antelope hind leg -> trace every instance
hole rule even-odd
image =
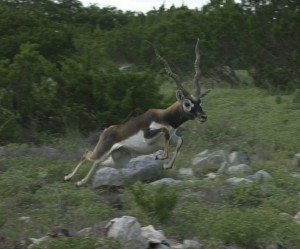
[[[86,158],[82,158],[81,160],[75,168],[71,173],[65,176],[64,175],[64,180],[67,181],[69,181],[76,173],[83,163],[87,160]]]
[[[161,133],[163,133],[165,137],[164,151],[162,155],[156,156],[155,160],[163,160],[168,158],[169,156],[169,151],[170,135],[168,129],[167,129],[164,127],[161,128],[152,130],[148,129],[145,132],[144,130],[144,135],[145,139],[155,139],[160,137]]]

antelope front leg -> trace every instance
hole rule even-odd
[[[173,155],[169,162],[163,166],[165,168],[163,169],[168,169],[172,168],[179,151],[181,147],[183,142],[182,138],[178,136],[175,134],[171,137],[172,142],[176,143],[176,147]]]
[[[78,187],[80,187],[86,184],[93,174],[96,168],[96,165],[100,162],[96,161],[95,161],[92,166],[90,170],[86,176],[80,181],[76,182],[75,186],[76,185]]]

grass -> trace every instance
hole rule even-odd
[[[76,160],[54,160],[26,154],[10,157],[0,156],[0,168],[4,169],[0,174],[0,235],[7,239],[0,247],[4,249],[20,247],[19,242],[27,237],[39,237],[55,226],[62,226],[73,232],[102,221],[123,215],[135,215],[143,225],[153,224],[156,228],[163,229],[167,235],[181,239],[197,238],[202,241],[210,248],[217,248],[222,245],[234,244],[247,248],[261,248],[274,243],[289,249],[299,248],[300,240],[300,226],[279,213],[286,213],[293,217],[300,209],[299,191],[300,187],[299,179],[291,177],[291,172],[300,171],[291,165],[291,159],[300,149],[300,140],[298,135],[300,130],[300,109],[295,95],[281,95],[279,102],[277,96],[268,95],[265,91],[255,88],[236,89],[216,88],[202,102],[208,117],[207,123],[203,124],[191,121],[183,125],[184,130],[183,134],[184,144],[176,162],[175,169],[182,167],[190,167],[194,155],[206,149],[215,150],[223,149],[228,152],[235,150],[243,150],[249,154],[253,171],[263,169],[269,172],[273,178],[266,182],[261,182],[251,185],[228,188],[225,182],[226,175],[214,181],[207,181],[196,177],[177,186],[169,187],[159,187],[138,183],[120,190],[122,205],[117,209],[101,201],[101,195],[104,190],[93,190],[88,187],[75,188],[72,183],[64,183],[62,179],[76,164]],[[63,238],[46,243],[37,248],[65,248],[71,245],[73,249],[90,248],[100,245],[104,248],[122,248],[114,241],[80,238]],[[80,145],[77,139],[70,138],[66,139],[47,139],[53,147],[67,151],[76,151]],[[5,151],[27,150],[26,145],[9,145],[0,149],[0,155],[5,155]],[[82,177],[89,168],[86,167],[79,172],[78,178]],[[176,170],[165,172],[166,176],[176,176]],[[22,217],[29,217],[26,223]],[[169,89],[163,89],[167,93]]]
[[[300,141],[297,135],[300,131],[300,109],[293,109],[293,96],[282,96],[282,104],[276,104],[275,96],[268,95],[265,91],[254,88],[247,89],[214,89],[203,101],[203,105],[208,117],[208,121],[203,125],[196,122],[188,122],[183,126],[188,130],[183,136],[185,143],[182,154],[186,155],[190,158],[193,154],[198,153],[205,149],[224,149],[228,151],[237,150],[243,150],[260,159],[272,157],[274,159],[290,157],[295,154],[300,147]],[[182,161],[185,160],[184,155]]]

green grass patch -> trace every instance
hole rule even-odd
[[[223,149],[228,153],[234,150],[243,150],[249,154],[252,173],[262,169],[267,171],[273,177],[267,181],[260,181],[253,184],[231,187],[225,182],[229,175],[222,175],[213,181],[208,181],[197,175],[181,184],[168,186],[155,186],[139,183],[124,188],[120,195],[122,207],[118,210],[101,201],[102,190],[94,190],[89,187],[75,188],[73,183],[63,182],[63,176],[70,172],[77,163],[76,158],[69,160],[56,160],[27,154],[30,148],[26,145],[10,145],[0,148],[0,234],[6,238],[6,242],[0,248],[14,248],[23,239],[31,237],[40,237],[55,226],[61,226],[74,232],[102,221],[124,215],[131,215],[137,217],[140,223],[145,226],[151,224],[159,229],[163,229],[167,235],[179,239],[198,238],[210,248],[217,248],[223,245],[233,244],[248,248],[262,248],[274,243],[284,248],[295,249],[299,248],[300,240],[299,224],[295,223],[288,215],[293,216],[300,210],[300,202],[299,197],[300,181],[290,174],[300,170],[290,164],[294,154],[299,153],[300,143],[298,136],[300,129],[300,112],[297,94],[289,95],[271,96],[262,90],[254,88],[239,89],[215,88],[203,101],[203,106],[208,116],[208,120],[204,125],[192,120],[184,124],[182,133],[184,144],[175,164],[175,168],[190,166],[194,156],[205,149],[213,151]],[[70,246],[74,248],[121,248],[116,241],[81,238],[61,238],[41,244],[38,248],[65,248]],[[63,151],[72,152],[78,150],[78,134],[67,138],[45,138],[45,144]],[[74,181],[81,179],[89,169],[90,165],[88,162],[75,177]],[[163,172],[164,177],[178,177],[176,170]],[[170,92],[168,84],[162,86],[166,94]],[[81,147],[88,147],[82,141]],[[21,217],[29,217],[28,222]],[[169,95],[169,101],[174,98]],[[5,156],[7,152],[11,156]]]

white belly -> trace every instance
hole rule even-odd
[[[138,154],[150,154],[155,152],[164,148],[165,144],[165,138],[164,133],[160,133],[156,136],[147,140],[144,136],[144,132],[140,130],[139,132],[127,139],[114,145],[113,147],[118,147],[116,148],[122,147],[128,149],[128,150]],[[153,130],[158,129],[164,127],[168,129],[170,134],[170,138],[175,134],[175,130],[171,127],[170,126],[166,126],[154,122],[150,125],[150,129]]]

